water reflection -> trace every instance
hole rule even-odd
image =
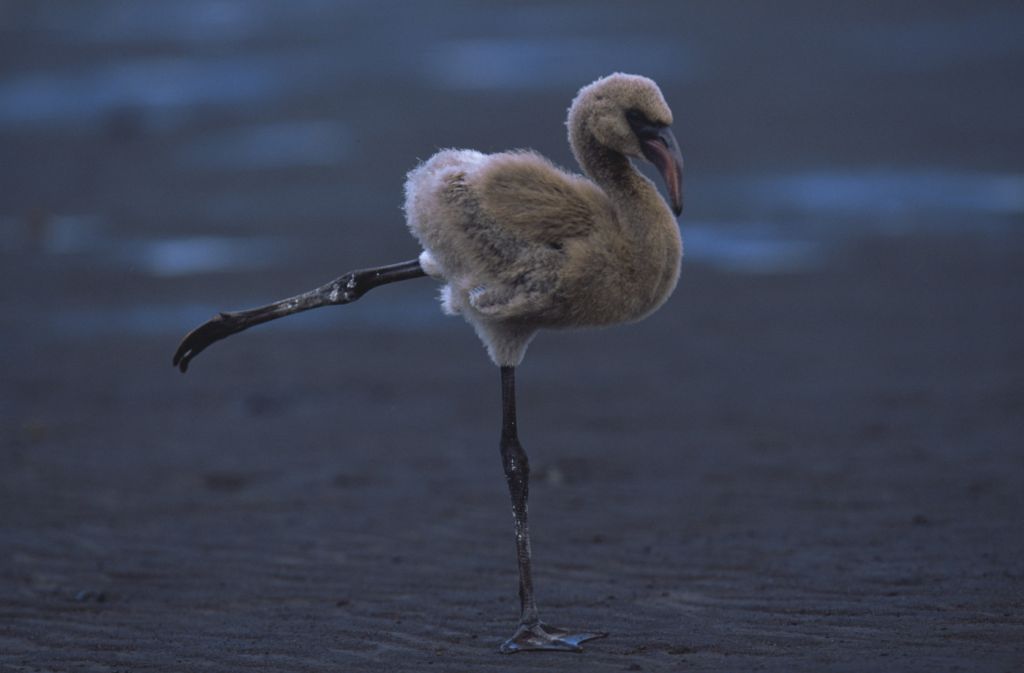
[[[1021,28],[1024,24],[1024,10],[1019,6],[990,6],[979,2],[976,6],[976,14],[956,17],[917,17],[913,22],[899,21],[884,24],[876,23],[851,29],[835,36],[838,45],[845,50],[849,63],[886,71],[923,71],[959,65],[969,62],[985,62],[1024,54],[1024,42],[1021,38]]]
[[[179,122],[178,116],[201,104],[237,105],[309,91],[347,66],[331,59],[329,54],[304,49],[275,54],[254,54],[206,59],[194,57],[141,58],[105,64],[88,69],[28,72],[0,81],[0,124],[54,124],[76,126],[94,124],[121,110],[135,110],[146,113],[145,121],[161,127],[173,127]]]
[[[242,236],[126,237],[113,231],[105,218],[95,215],[74,215],[66,214],[35,220],[29,223],[29,231],[17,232],[13,220],[5,221],[3,240],[13,253],[35,251],[62,257],[79,257],[89,264],[99,263],[148,275],[165,277],[195,274],[255,270],[285,263],[291,260],[295,251],[294,242],[280,237],[262,236]]]
[[[734,218],[756,217],[775,226],[774,232],[786,231],[819,240],[836,242],[861,235],[952,232],[998,235],[1018,230],[1024,213],[1024,174],[885,169],[865,172],[826,170],[778,175],[720,176],[701,180],[701,198],[721,213],[732,213]],[[761,234],[772,238],[773,229],[769,225]]]
[[[571,37],[521,39],[503,38],[454,40],[445,42],[432,49],[424,65],[424,76],[442,88],[481,90],[572,90],[607,73],[618,71],[641,72],[665,84],[695,79],[697,73],[696,58],[692,47],[678,40],[658,39],[642,35],[619,35],[616,48],[610,50],[607,39]]]
[[[284,261],[287,245],[280,240],[271,238],[204,237],[147,240],[132,242],[115,251],[112,256],[125,266],[134,267],[156,276],[175,276],[201,273],[252,270],[268,267]]]
[[[816,212],[831,211],[863,214],[880,213],[910,214],[937,211],[951,211],[958,216],[964,213],[978,213],[998,215],[1024,214],[1024,174],[959,173],[924,169],[905,171],[888,169],[878,171],[860,172],[827,170],[779,176],[757,177],[745,180],[747,197],[760,205],[789,207]]]
[[[793,273],[809,271],[818,268],[823,262],[829,250],[823,242],[797,238],[783,229],[766,225],[698,222],[686,222],[683,226],[686,263],[704,264],[726,272],[764,274]]]
[[[352,142],[351,133],[346,124],[336,120],[313,120],[309,121],[288,121],[234,128],[224,131],[199,135],[177,151],[177,158],[184,167],[194,169],[240,171],[244,170],[298,167],[323,167],[336,165],[348,158]]]

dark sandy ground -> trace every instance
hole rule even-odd
[[[1019,671],[1024,658],[1024,497],[1021,266],[1012,245],[945,238],[867,241],[818,273],[738,277],[689,266],[679,292],[661,312],[641,325],[602,332],[541,335],[521,372],[521,428],[535,466],[532,508],[538,592],[547,620],[611,631],[582,655],[495,653],[517,617],[510,517],[497,454],[498,378],[468,329],[453,319],[425,330],[347,329],[342,308],[328,330],[291,333],[270,327],[211,348],[183,378],[168,366],[175,338],[55,339],[21,334],[4,353],[4,440],[0,473],[0,667],[14,671],[240,670],[773,670]],[[378,290],[363,302],[432,300],[428,280],[419,285]],[[37,259],[8,259],[28,279],[44,270]],[[50,292],[75,291],[70,275],[49,284]]]

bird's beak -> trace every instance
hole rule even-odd
[[[677,217],[681,214],[683,207],[683,159],[674,136],[670,129],[666,126],[660,127],[650,127],[641,137],[641,148],[645,158],[655,165],[665,181],[669,198],[669,204]]]

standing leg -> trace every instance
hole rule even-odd
[[[504,470],[511,498],[516,538],[516,549],[519,577],[520,623],[516,633],[500,647],[503,653],[512,653],[524,650],[549,650],[582,651],[580,643],[608,635],[600,632],[576,633],[546,625],[540,621],[533,591],[527,505],[529,481],[529,460],[518,439],[515,397],[515,367],[503,366],[501,370],[503,419],[500,447]]]

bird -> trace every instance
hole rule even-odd
[[[186,335],[173,357],[173,364],[185,373],[191,361],[209,345],[252,326],[313,308],[351,303],[378,286],[427,276],[440,283],[440,306],[446,314],[462,316],[474,329],[500,372],[502,419],[499,448],[512,506],[521,615],[515,633],[499,647],[504,654],[528,650],[581,651],[582,642],[607,636],[605,632],[558,628],[540,620],[533,587],[528,519],[529,459],[518,437],[515,375],[530,343],[540,330],[604,326],[638,321],[658,309],[674,291],[680,275],[683,248],[678,220],[683,208],[683,159],[672,129],[673,115],[657,83],[643,76],[613,72],[581,88],[569,106],[566,124],[570,147],[583,175],[567,172],[533,150],[517,150],[488,154],[466,149],[443,149],[407,173],[404,208],[407,227],[423,249],[415,260],[351,271],[314,290],[255,309],[220,313]],[[665,182],[666,199],[633,162],[645,160],[653,164]]]

